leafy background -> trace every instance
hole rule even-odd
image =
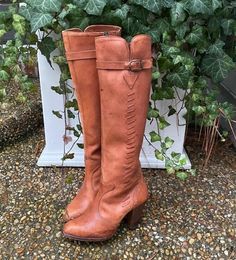
[[[60,34],[65,29],[72,27],[78,27],[82,29],[91,24],[102,23],[120,25],[123,29],[123,36],[129,41],[135,34],[144,33],[151,35],[153,42],[153,50],[154,64],[152,86],[152,93],[148,115],[148,119],[157,121],[157,130],[150,133],[150,143],[161,142],[161,150],[156,149],[155,155],[158,159],[165,160],[168,172],[177,172],[180,178],[186,178],[187,174],[179,171],[186,161],[177,153],[172,153],[171,157],[167,156],[166,151],[170,148],[174,141],[168,138],[162,141],[158,131],[167,127],[168,123],[156,107],[157,100],[173,98],[175,88],[180,88],[186,91],[184,102],[188,109],[187,122],[191,123],[193,119],[200,125],[214,128],[216,120],[223,116],[230,120],[234,109],[230,104],[217,102],[217,88],[222,80],[235,68],[236,52],[236,1],[214,0],[130,0],[126,1],[116,0],[36,0],[14,1],[8,11],[0,15],[0,38],[10,29],[15,30],[15,40],[9,43],[9,49],[2,50],[0,62],[0,93],[4,94],[4,90],[7,82],[18,75],[20,84],[27,90],[28,79],[20,74],[19,68],[14,68],[2,57],[18,52],[23,40],[28,44],[37,43],[38,47],[47,58],[49,62],[50,53],[57,47],[61,52],[61,56],[54,57],[54,61],[59,64],[62,72],[59,86],[53,86],[53,90],[60,94],[64,94],[71,91],[65,83],[70,77],[64,54],[63,44],[61,38],[55,40],[50,37],[51,31]],[[37,29],[44,32],[43,38],[38,42],[35,36]],[[66,103],[68,111],[76,110],[76,102]],[[178,113],[173,107],[169,107],[169,116]],[[209,90],[209,80],[214,83],[214,88]],[[61,119],[62,115],[57,111],[52,112]],[[78,136],[81,132],[80,126],[75,132]],[[73,157],[68,153],[64,159]],[[66,111],[68,117],[74,114]],[[19,53],[27,53],[22,48]],[[18,2],[25,3],[19,7]],[[221,139],[225,137],[220,133]],[[15,59],[19,58],[16,53]]]

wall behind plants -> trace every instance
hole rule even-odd
[[[161,141],[161,150],[156,150],[156,158],[165,159],[170,173],[180,168],[185,161],[180,162],[179,154],[173,153],[170,159],[165,153],[174,141],[169,139],[161,140],[158,130],[166,128],[169,124],[156,108],[156,102],[161,99],[172,98],[176,87],[186,90],[185,100],[190,115],[194,113],[199,124],[212,128],[216,119],[223,116],[230,120],[233,107],[226,103],[220,104],[216,98],[217,85],[222,81],[235,66],[236,54],[236,22],[235,18],[236,12],[236,1],[216,0],[183,0],[179,1],[169,0],[130,0],[126,1],[118,0],[52,0],[42,1],[36,0],[18,1],[14,0],[11,8],[12,20],[12,25],[17,35],[15,43],[23,37],[32,41],[37,30],[45,31],[42,41],[37,46],[48,59],[51,52],[57,47],[61,52],[61,56],[55,57],[54,61],[59,64],[62,72],[60,86],[54,86],[53,90],[60,94],[66,93],[67,89],[65,81],[70,78],[64,55],[63,44],[61,39],[54,41],[50,36],[50,32],[60,33],[65,29],[72,27],[78,27],[82,29],[91,24],[102,23],[123,26],[123,36],[129,41],[133,36],[140,33],[150,34],[153,40],[153,51],[154,63],[152,87],[153,93],[151,97],[148,118],[157,122],[157,130],[150,133],[150,141],[154,144]],[[4,17],[0,17],[0,36],[4,35],[8,28],[5,28]],[[206,76],[214,82],[216,89],[208,90]],[[169,115],[178,114],[174,107],[169,107]],[[67,103],[67,109],[73,109],[75,102]],[[18,7],[18,2],[24,2],[25,6]],[[59,111],[54,111],[56,116],[61,117]],[[5,72],[7,65],[2,67]],[[79,132],[75,128],[75,134]]]

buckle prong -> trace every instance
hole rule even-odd
[[[138,59],[134,59],[130,61],[128,66],[130,71],[134,72],[138,72],[142,70],[143,70],[143,65],[142,60]]]

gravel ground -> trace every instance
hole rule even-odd
[[[29,138],[1,150],[0,159],[0,259],[106,259],[110,260],[131,259],[236,259],[236,200],[236,168],[235,151],[230,146],[222,145],[215,150],[215,157],[210,161],[209,165],[205,170],[201,169],[202,157],[199,147],[193,147],[193,141],[187,148],[194,166],[198,169],[198,175],[190,178],[184,182],[177,179],[160,170],[143,170],[149,187],[150,195],[143,221],[135,231],[129,231],[123,223],[116,235],[110,241],[99,243],[80,243],[68,241],[61,236],[62,219],[61,218],[63,210],[68,201],[72,198],[83,179],[83,169],[57,168],[40,168],[35,165],[43,143],[43,133],[42,129]]]

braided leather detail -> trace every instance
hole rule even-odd
[[[126,151],[126,155],[125,160],[126,158],[125,167],[125,179],[129,182],[130,182],[130,178],[133,173],[134,173],[134,169],[135,165],[134,166],[135,158],[134,160],[137,142],[136,139],[136,112],[135,95],[135,91],[133,90],[128,93],[127,98],[126,122],[127,132]]]

